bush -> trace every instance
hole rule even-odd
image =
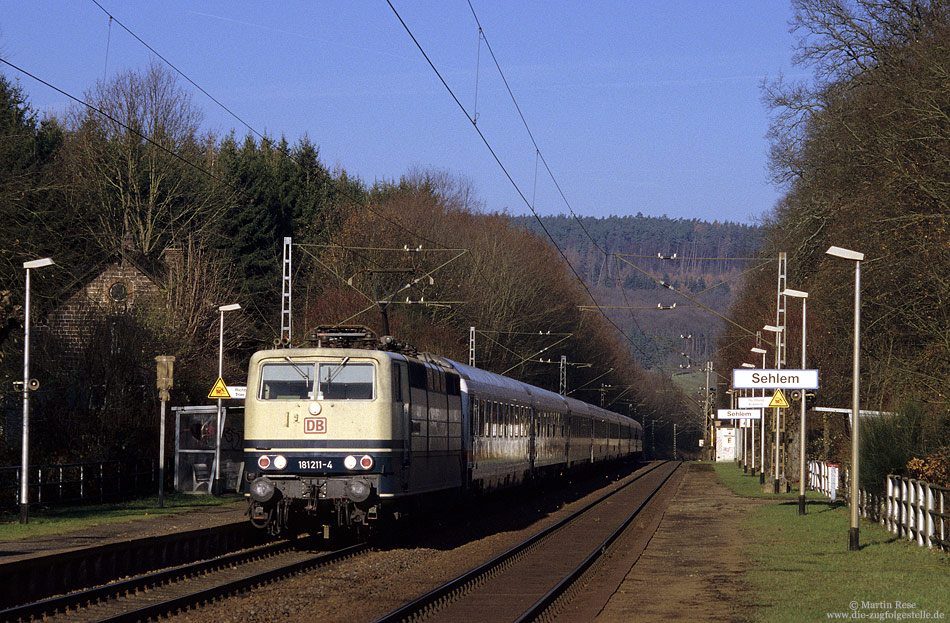
[[[922,459],[916,457],[911,459],[906,466],[908,474],[914,478],[925,481],[931,484],[943,487],[950,487],[950,448],[946,447]]]
[[[948,469],[946,448],[950,437],[947,414],[928,412],[919,400],[910,400],[893,415],[864,418],[861,425],[861,487],[877,494],[883,493],[887,475],[894,474],[915,477],[946,487]],[[943,478],[940,482],[933,480]]]

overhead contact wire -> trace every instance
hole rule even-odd
[[[551,242],[570,270],[590,298],[596,305],[597,301],[593,294],[578,273],[543,222],[539,215],[527,199],[487,139],[475,123],[472,117],[465,108],[429,57],[421,45],[393,5],[391,1],[387,0],[387,3],[428,64],[462,112],[469,121],[500,168],[525,205],[533,214],[542,230]],[[601,312],[607,322],[629,341],[630,337],[609,317]]]
[[[194,81],[174,64],[111,14],[96,0],[90,0],[110,18],[110,34],[111,32],[111,21],[114,21],[141,44],[160,59],[197,89],[262,140],[269,140],[266,136],[257,130]],[[371,208],[365,203],[343,191],[342,195],[353,203],[362,207],[371,213],[421,240],[440,247],[448,246],[432,240]]]

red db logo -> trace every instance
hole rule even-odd
[[[323,417],[309,417],[304,419],[304,434],[326,434],[327,430],[327,420]]]

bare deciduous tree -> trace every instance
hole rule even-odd
[[[87,231],[102,248],[115,249],[128,237],[141,252],[154,256],[188,232],[195,232],[211,226],[227,205],[231,191],[211,177],[214,149],[214,137],[198,135],[202,114],[173,75],[154,62],[142,72],[129,72],[96,86],[85,97],[98,109],[74,108],[68,118],[71,131],[67,145],[67,166],[72,189],[71,199]]]

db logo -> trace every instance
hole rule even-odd
[[[304,419],[304,434],[325,434],[327,431],[327,421],[325,417],[309,417]]]

